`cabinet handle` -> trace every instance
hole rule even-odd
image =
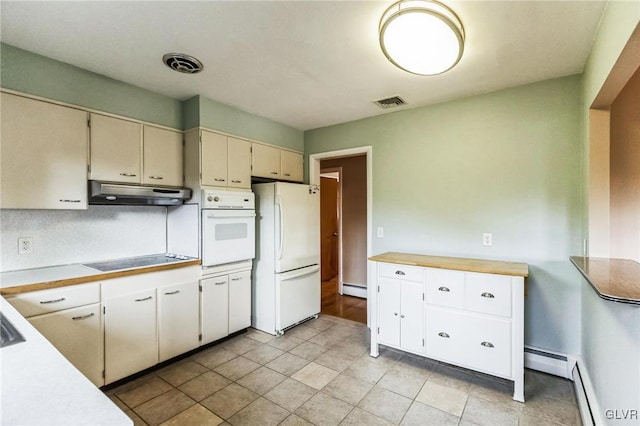
[[[175,290],[175,291],[163,293],[166,295],[174,295],[180,293],[180,290]]]
[[[63,297],[58,299],[52,300],[41,301],[38,303],[43,304],[47,304],[60,302],[65,300],[67,299]]]
[[[399,314],[396,312],[394,312],[394,316],[397,316]]]
[[[403,271],[399,270],[398,270],[394,273],[397,275],[405,276],[404,275],[406,274]]]
[[[129,177],[136,177],[136,174],[124,173],[120,173],[120,176]]]
[[[402,317],[400,318],[405,318],[405,315],[403,314],[399,315]]]
[[[439,291],[446,292],[450,292],[450,289],[448,287],[442,286],[438,288]]]
[[[164,178],[161,176],[149,176],[150,179],[162,180]]]
[[[444,332],[441,332],[437,334],[439,335],[437,336],[445,338],[450,338],[450,335],[448,333]]]
[[[291,174],[289,173],[285,173],[284,176],[291,176]]]
[[[92,312],[92,313],[86,315],[80,316],[72,317],[72,320],[78,320],[85,319],[91,317],[95,315],[96,314]]]
[[[242,181],[240,180],[233,180],[230,182],[235,183],[242,183]]]
[[[242,280],[242,277],[237,277],[230,279],[233,281],[237,281]]]
[[[494,348],[494,345],[492,343],[484,341],[480,344],[484,347],[490,348]]]
[[[228,283],[225,281],[221,281],[223,282],[217,282],[213,284],[215,285],[222,285]]]
[[[71,203],[79,203],[82,201],[78,199],[59,199],[60,202]]]
[[[279,173],[274,171],[273,171],[269,172],[274,175],[277,175]]]
[[[139,302],[148,300],[152,299],[152,296],[150,296],[143,298],[139,299],[135,299],[135,302]]]
[[[213,179],[217,182],[223,182],[227,179],[218,178],[215,178]]]
[[[495,297],[492,293],[486,292],[485,292],[481,294],[481,297],[488,298],[493,299],[491,298],[495,298]]]

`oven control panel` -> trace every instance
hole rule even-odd
[[[213,190],[203,190],[202,199],[202,209],[248,209],[252,210],[255,209],[255,200],[254,193],[249,191],[235,191]]]

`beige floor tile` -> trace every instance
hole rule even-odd
[[[146,424],[133,410],[126,410],[125,413],[133,422],[134,426],[147,426],[147,422]]]
[[[119,408],[123,411],[126,411],[130,409],[127,405],[114,394],[111,395],[107,394],[107,395],[112,402]]]
[[[264,344],[253,339],[248,338],[243,335],[231,339],[228,341],[222,344],[224,348],[233,352],[239,355],[241,355]]]
[[[227,378],[233,381],[237,380],[255,370],[261,366],[254,362],[243,357],[238,357],[221,365],[213,370]]]
[[[320,392],[296,410],[295,414],[305,419],[318,426],[334,426],[339,424],[353,408],[352,405]]]
[[[152,426],[158,425],[180,413],[195,404],[196,402],[177,389],[173,389],[135,408],[134,411],[148,424]]]
[[[543,397],[534,395],[526,398],[526,402],[524,406],[523,411],[528,414],[544,418],[551,421],[565,425],[579,425],[581,421],[577,405],[556,399]]]
[[[277,338],[270,341],[266,344],[284,351],[288,351],[294,348],[300,344],[304,342],[304,340],[285,334],[285,335],[277,337]]]
[[[323,331],[328,329],[336,325],[336,321],[325,316],[324,317],[320,317],[314,320],[309,321],[305,323],[307,325],[318,330]]]
[[[557,399],[573,404],[575,403],[575,393],[572,382],[566,379],[539,372],[531,370],[525,370],[525,395],[536,396]]]
[[[361,408],[394,424],[398,424],[406,413],[413,400],[376,386],[368,393],[358,405]]]
[[[560,424],[543,418],[525,413],[519,413],[519,426],[557,426]]]
[[[309,422],[294,414],[292,414],[286,418],[280,425],[281,426],[314,426],[313,424]]]
[[[287,376],[290,376],[309,364],[310,361],[288,353],[284,353],[284,354],[272,361],[265,365],[269,368]]]
[[[131,383],[125,385],[115,390],[115,395],[121,400],[130,408],[134,408],[145,402],[150,400],[172,389],[172,386],[160,378],[152,375],[144,377],[143,380],[135,380],[135,386]]]
[[[292,336],[298,338],[302,340],[307,340],[315,336],[322,331],[305,324],[301,325],[297,326],[292,329],[287,331],[287,335]]]
[[[174,386],[178,386],[204,373],[204,372],[209,371],[208,368],[198,363],[191,360],[184,360],[172,364],[157,371],[156,374],[164,380]]]
[[[198,404],[197,404],[161,424],[161,426],[219,426],[224,420],[217,416],[209,410]]]
[[[455,388],[446,386],[429,381],[427,381],[420,391],[416,398],[417,401],[430,406],[449,413],[457,417],[461,416],[465,407],[468,397],[468,392]]]
[[[463,414],[462,419],[480,425],[492,426],[499,425],[503,426],[517,425],[519,420],[519,415],[518,411],[512,410],[496,403],[472,396],[470,396],[465,407]]]
[[[292,378],[312,387],[312,388],[320,390],[327,384],[333,380],[339,373],[321,365],[312,362],[291,376]]]
[[[263,398],[259,398],[241,410],[228,420],[233,426],[276,426],[289,416],[289,412],[281,407]]]
[[[260,395],[262,395],[285,380],[288,377],[275,371],[263,366],[243,377],[236,382],[239,384],[247,388]]]
[[[423,404],[415,400],[409,409],[400,424],[404,426],[445,426],[450,425],[454,426],[458,425],[460,418],[451,414]]]
[[[336,350],[331,349],[325,352],[313,361],[315,362],[337,371],[342,372],[351,365],[354,361],[351,357],[347,356]]]
[[[393,424],[385,420],[357,407],[355,407],[340,424],[340,426],[364,426],[362,425],[371,426],[390,426]]]
[[[231,351],[218,346],[216,346],[194,356],[193,359],[197,362],[207,367],[207,368],[214,369],[219,366],[239,356]]]
[[[230,380],[213,371],[209,371],[185,383],[179,387],[180,390],[193,399],[197,401],[200,401],[230,384]]]
[[[201,404],[219,416],[224,419],[228,419],[240,410],[248,405],[259,397],[257,394],[239,385],[233,383],[202,401]]]
[[[430,376],[428,381],[440,384],[444,386],[451,387],[467,392],[468,392],[474,380],[474,376],[471,371],[452,367],[447,365],[442,364],[437,366]]]
[[[380,347],[378,357],[373,357],[369,355],[369,353],[363,355],[360,359],[377,365],[386,369],[393,367],[402,357],[403,353],[390,349],[391,348]]]
[[[295,380],[288,378],[287,379],[272,389],[264,395],[265,398],[292,412],[298,408],[316,393],[317,391],[313,388]]]
[[[329,331],[324,331],[313,337],[308,340],[308,341],[328,348],[332,348],[344,341],[346,337],[344,336],[334,334]]]
[[[266,343],[276,338],[276,336],[251,328],[247,331],[247,332],[245,336],[252,339],[262,343]]]
[[[434,369],[437,367],[438,363],[430,359],[409,354],[403,354],[391,367],[391,369],[409,374],[413,376],[428,379]]]
[[[474,396],[487,400],[505,405],[506,406],[517,411],[521,411],[524,407],[523,403],[513,400],[513,384],[514,383],[502,380],[497,380],[481,375],[477,375],[475,377],[469,393]]]
[[[354,360],[368,353],[370,349],[365,344],[358,342],[352,340],[348,338],[339,343],[332,349],[341,353],[345,356],[350,358]]]
[[[244,357],[262,365],[263,365],[273,360],[286,352],[268,345],[263,345],[259,347],[248,352],[243,355]]]
[[[378,386],[388,390],[390,390],[403,396],[414,399],[425,383],[426,379],[420,376],[414,376],[410,374],[392,369],[392,370],[387,371],[377,384]]]
[[[353,405],[357,405],[373,387],[373,384],[348,376],[344,374],[340,374],[332,381],[323,388],[323,392],[329,395],[340,399]]]
[[[370,383],[375,383],[383,377],[387,370],[387,367],[370,362],[366,359],[360,358],[352,363],[343,373],[348,375]]]
[[[295,355],[308,360],[312,361],[319,357],[322,354],[327,351],[326,347],[310,342],[304,342],[289,351],[290,354]]]

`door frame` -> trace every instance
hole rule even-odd
[[[372,193],[373,189],[372,180],[373,167],[372,150],[372,145],[339,150],[317,153],[309,155],[309,182],[316,185],[320,184],[320,160],[349,157],[354,156],[365,155],[366,159],[366,180],[367,202],[367,239],[366,243],[367,251],[367,258],[372,257],[372,212],[373,198]],[[371,315],[375,308],[371,305],[373,298],[372,294],[375,287],[372,281],[372,268],[373,262],[367,260],[367,325],[371,326]]]
[[[342,167],[333,167],[333,168],[320,169],[320,175],[327,173],[337,173],[338,177],[337,194],[338,221],[338,260],[337,258],[338,266],[338,277],[337,275],[338,283],[338,292],[341,296],[343,293],[343,258],[342,221]]]

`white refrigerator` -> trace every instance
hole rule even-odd
[[[321,308],[320,256],[320,188],[316,185],[310,185],[276,182],[252,185],[256,201],[256,255],[253,266],[253,276],[252,327],[274,335],[280,335],[288,328],[318,314]]]

